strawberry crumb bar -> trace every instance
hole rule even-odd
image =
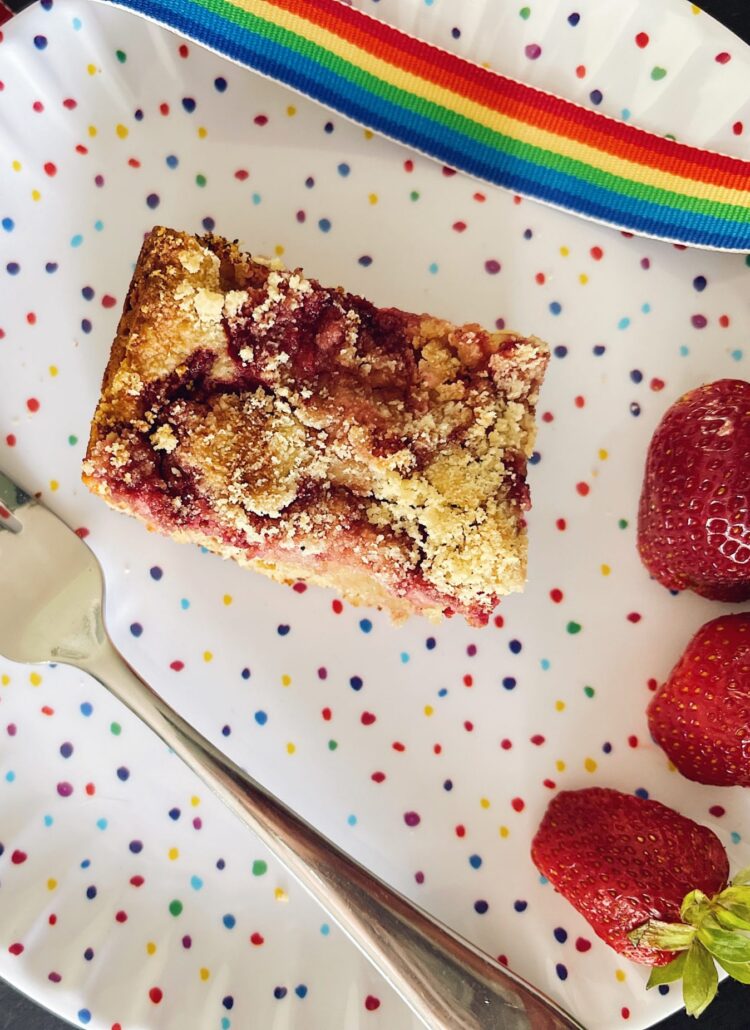
[[[332,587],[350,602],[385,607],[397,622],[416,612],[433,619],[458,611],[474,625],[485,622],[502,594],[523,589],[526,572],[526,463],[534,440],[534,406],[548,360],[548,348],[539,340],[372,305],[366,300],[241,252],[236,245],[213,235],[197,237],[156,227],[143,243],[105,374],[101,398],[94,416],[83,477],[89,488],[117,509],[133,515],[175,539],[196,543],[283,582],[302,581]]]

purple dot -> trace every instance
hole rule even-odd
[[[160,199],[159,195],[155,193],[152,193],[147,196],[146,201],[147,205],[150,209],[154,209],[158,207],[160,203]]]
[[[202,819],[199,817],[197,817],[192,820],[192,824],[195,830],[201,830],[202,826]]]
[[[536,60],[541,56],[542,50],[541,45],[535,43],[527,45],[524,49],[525,57],[531,60]]]
[[[419,825],[421,821],[421,817],[417,812],[413,811],[407,811],[403,816],[405,824],[410,827],[415,827]]]
[[[17,727],[15,723],[10,723],[7,727],[7,732],[9,736],[14,737],[17,732]]]
[[[568,23],[573,27],[577,26],[580,20],[580,14],[576,12],[572,12],[568,17]]]
[[[61,982],[62,976],[58,973],[53,971],[48,974],[48,978],[51,982],[56,983]]]
[[[296,212],[296,218],[297,222],[301,224],[306,221],[306,214],[304,210],[301,209]]]
[[[100,188],[104,185],[105,179],[101,174],[97,174],[94,179],[95,185]]]
[[[500,317],[495,320],[495,328],[501,331],[505,329],[506,323],[505,318]]]
[[[702,329],[706,327],[708,323],[707,319],[704,315],[700,314],[696,314],[691,317],[691,323],[694,328],[698,329]]]
[[[143,849],[143,845],[142,841],[135,839],[137,840],[132,840],[129,844],[129,850],[134,854],[139,854]]]
[[[425,880],[425,875],[423,871],[417,871],[415,874],[415,882],[420,885],[424,884]]]
[[[192,939],[190,935],[185,935],[182,939],[182,945],[184,949],[189,950],[192,946]]]
[[[212,232],[215,227],[215,221],[212,217],[208,216],[202,219],[202,224],[203,228],[208,232]]]
[[[645,257],[641,259],[640,264],[642,269],[646,270],[650,269],[650,258]]]
[[[94,957],[94,951],[90,946],[84,951],[83,956],[86,961],[91,961]]]
[[[501,266],[500,262],[495,259],[487,259],[484,266],[487,273],[493,275],[497,274],[501,271]]]
[[[58,794],[62,797],[69,797],[73,792],[73,785],[66,781],[62,781],[57,784],[57,790]]]

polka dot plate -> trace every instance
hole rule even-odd
[[[685,389],[718,376],[749,377],[750,261],[632,238],[484,186],[371,134],[134,16],[80,0],[45,0],[6,26],[0,47],[0,464],[85,536],[106,570],[111,631],[127,658],[186,717],[314,824],[400,890],[554,997],[595,1030],[647,1027],[681,1004],[674,988],[645,993],[646,971],[619,959],[538,875],[528,857],[531,837],[554,791],[597,783],[656,797],[717,830],[736,867],[750,862],[750,814],[741,791],[702,788],[680,779],[648,737],[644,707],[694,629],[723,608],[692,596],[672,596],[650,580],[635,555],[634,522],[646,444],[664,409]],[[548,339],[554,352],[539,409],[540,432],[530,471],[534,501],[528,590],[504,601],[488,627],[476,631],[457,618],[437,627],[416,619],[396,629],[377,611],[353,609],[323,590],[283,587],[157,536],[91,498],[78,480],[89,420],[142,234],[157,222],[193,231],[212,229],[382,303],[536,333]],[[416,1025],[396,997],[282,869],[150,734],[93,682],[67,668],[31,669],[0,660],[0,974],[77,1025],[100,1028],[400,1030]],[[749,50],[685,1],[534,0],[527,6],[453,0],[360,0],[360,6],[447,47],[615,115],[695,143],[750,157]]]

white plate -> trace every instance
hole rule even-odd
[[[678,992],[645,994],[645,971],[618,958],[535,872],[528,855],[531,836],[554,789],[598,783],[648,792],[717,830],[736,865],[749,862],[747,795],[690,785],[673,772],[648,737],[644,711],[652,683],[665,676],[692,630],[723,608],[691,596],[673,597],[649,580],[634,551],[634,521],[646,443],[663,410],[685,389],[717,376],[748,376],[750,269],[743,258],[681,250],[612,232],[452,175],[190,45],[125,13],[74,0],[29,10],[6,28],[0,52],[0,464],[87,536],[107,572],[111,631],[128,658],[182,713],[313,823],[413,899],[555,997],[592,1028],[645,1027],[679,1006]],[[528,591],[503,603],[496,623],[478,632],[456,619],[437,628],[417,619],[396,630],[377,612],[332,608],[333,595],[313,589],[301,594],[155,536],[91,498],[79,484],[80,463],[106,357],[142,234],[156,221],[197,232],[204,225],[286,260],[380,302],[539,333],[555,351],[541,401]],[[0,974],[74,1022],[100,1028],[403,1028],[415,1025],[400,1003],[287,875],[148,733],[92,682],[65,668],[35,671],[0,661]],[[749,156],[748,49],[686,3],[536,1],[525,19],[505,4],[362,3],[434,40],[558,90],[607,110],[692,140]]]

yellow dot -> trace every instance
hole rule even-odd
[[[599,449],[598,454],[599,459],[603,461],[607,460],[609,456],[609,452],[605,449],[601,448],[603,449]]]
[[[558,699],[555,703],[555,707],[556,711],[560,712],[564,711],[566,706],[564,701]]]
[[[274,896],[276,901],[283,902],[288,901],[288,896],[285,890],[279,887],[274,890]]]
[[[288,742],[286,746],[286,750],[289,755],[294,754],[296,750],[296,746],[293,742]]]
[[[364,137],[367,141],[372,139],[374,134],[371,130],[365,129],[363,133]]]
[[[33,201],[37,201],[41,199],[41,194],[39,190],[35,189],[31,191],[31,196]]]
[[[21,171],[22,166],[20,162],[16,160],[15,159],[12,163],[12,169],[17,172]]]
[[[98,132],[97,128],[93,125],[89,125],[88,128],[88,135],[92,138],[96,136]]]
[[[558,772],[564,772],[566,768],[565,762],[561,760],[557,760],[555,764]]]
[[[584,767],[588,773],[592,773],[596,771],[597,767],[597,763],[591,758],[587,757],[584,762]]]
[[[49,891],[53,891],[58,887],[58,882],[55,878],[51,878],[47,880],[47,888]]]
[[[693,15],[697,15],[701,14],[701,9],[698,5],[692,4],[691,7],[692,13]]]
[[[115,132],[120,139],[125,139],[129,135],[129,131],[127,127],[121,123],[117,123]]]
[[[9,685],[11,681],[9,676],[7,674],[3,674],[0,677],[0,685],[5,686]]]
[[[228,606],[232,604],[233,599],[231,595],[227,594],[226,593],[223,597],[223,602],[225,606]]]
[[[168,858],[173,861],[179,859],[179,849],[175,847],[171,847],[168,852]]]
[[[207,981],[210,976],[210,972],[208,968],[202,967],[199,971],[200,979],[203,981]]]
[[[51,491],[54,492],[58,490],[59,488],[59,482],[56,480],[50,480],[49,485]]]
[[[610,575],[611,571],[611,567],[607,564],[603,563],[600,568],[601,574],[605,577]]]
[[[157,947],[154,942],[149,941],[146,945],[146,950],[148,955],[153,955],[156,953]]]
[[[560,255],[564,257],[568,257],[570,252],[568,247],[566,246],[561,246],[560,249]]]
[[[213,658],[213,656],[212,652],[207,650],[208,651],[204,651],[203,656],[203,660],[206,662],[211,662]]]
[[[424,712],[425,716],[429,717],[433,715],[434,711],[434,708],[430,705],[425,705],[424,708]]]
[[[483,809],[487,809],[490,807],[490,803],[489,799],[485,798],[481,798],[480,801],[480,805]]]
[[[88,74],[93,76],[97,71],[97,67],[93,64],[88,64],[87,68]]]
[[[59,369],[55,365],[51,365],[48,370],[51,377],[55,377],[59,374]]]
[[[504,839],[508,837],[510,832],[507,826],[499,826],[499,833],[500,837]]]
[[[191,802],[190,802],[193,807],[196,807],[200,805],[200,801],[201,801],[200,797],[196,796],[192,796],[191,798]]]
[[[197,134],[200,139],[205,139],[208,133],[207,128],[200,126],[197,131]]]
[[[589,282],[589,278],[587,274],[583,273],[582,272],[579,276],[579,281],[581,285],[585,285]]]
[[[624,970],[618,968],[615,972],[615,977],[618,982],[624,982],[626,978],[626,974]]]
[[[291,684],[292,680],[288,674],[283,674],[281,678],[282,685],[287,688]]]
[[[371,205],[376,205],[379,199],[377,194],[373,193],[368,194],[368,200]]]
[[[286,111],[287,116],[292,117],[296,115],[297,111],[296,107],[293,105],[288,105]]]
[[[283,245],[278,244],[274,247],[274,251],[276,256],[280,257],[284,254],[285,250]]]
[[[29,680],[32,686],[37,687],[41,685],[42,681],[42,676],[36,672],[31,672],[29,678]]]

